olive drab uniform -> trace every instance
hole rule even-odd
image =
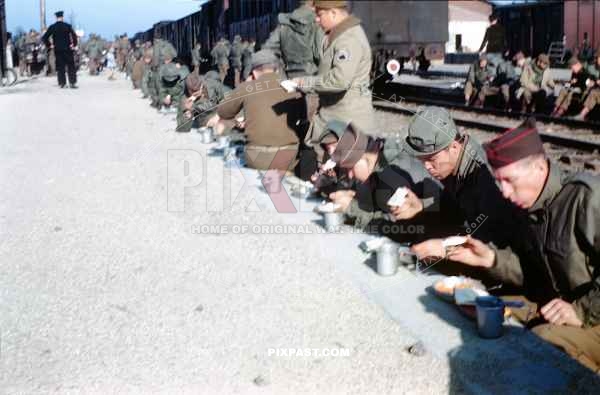
[[[305,93],[317,93],[319,97],[319,108],[317,113],[312,119],[311,127],[305,138],[305,143],[310,147],[314,147],[317,152],[318,160],[322,161],[323,153],[319,146],[318,139],[325,130],[327,122],[334,119],[339,119],[353,123],[361,130],[368,134],[373,133],[375,127],[374,112],[372,104],[372,94],[369,88],[371,65],[372,61],[370,44],[364,31],[360,24],[360,20],[351,15],[343,21],[324,37],[321,46],[321,58],[317,75],[302,77],[299,89]]]
[[[596,106],[600,104],[600,66],[596,63],[588,66],[587,70],[589,77],[595,84],[587,89],[584,95],[583,99],[583,103],[584,107],[592,111]]]
[[[149,46],[144,49],[144,58],[143,56],[144,65],[143,74],[141,82],[141,88],[144,98],[152,96],[150,95],[152,90],[151,86],[153,79],[152,61],[153,57],[153,47]]]
[[[583,323],[583,328],[544,324],[534,327],[533,331],[549,342],[561,348],[583,364],[598,372],[600,368],[600,178],[587,174],[571,174],[561,171],[557,164],[550,162],[549,175],[542,193],[534,205],[528,211],[528,218],[523,231],[514,231],[515,237],[510,249],[496,249],[496,262],[490,272],[502,281],[524,286],[527,298],[541,307],[554,298],[560,298],[572,304],[579,318]],[[529,238],[521,238],[526,231]]]
[[[153,105],[160,107],[161,105],[160,94],[161,84],[160,70],[161,66],[165,64],[165,60],[168,59],[172,60],[177,56],[177,52],[171,43],[162,39],[156,39],[153,49],[152,68],[152,82],[150,85],[150,95],[152,98]]]
[[[159,94],[159,100],[160,106],[175,108],[177,108],[182,95],[183,95],[184,91],[183,81],[189,72],[179,67],[174,63],[162,64],[158,73],[160,79]],[[164,102],[168,95],[171,99],[171,104],[165,104]]]
[[[491,84],[495,77],[495,72],[492,66],[489,62],[486,64],[485,68],[481,68],[478,60],[470,67],[465,85],[464,92],[466,103],[469,106],[474,100],[476,105],[483,106],[486,97],[489,96],[498,94],[500,92],[500,88]]]
[[[234,70],[234,86],[237,87],[240,82],[241,73],[242,69],[242,56],[243,46],[241,37],[238,35],[236,35],[232,46],[230,55],[231,57],[231,66]]]
[[[251,70],[251,64],[252,56],[254,53],[255,42],[247,42],[244,46],[242,52],[242,56],[243,74],[242,79],[245,81],[250,74]]]
[[[225,80],[230,66],[229,62],[229,58],[231,50],[229,42],[225,39],[220,39],[222,40],[218,41],[214,48],[212,49],[211,54],[214,63],[218,69],[221,82]]]
[[[299,7],[291,13],[285,14],[283,13],[278,16],[279,25],[271,34],[268,39],[262,47],[262,49],[270,49],[282,60],[285,72],[288,78],[307,76],[311,76],[317,74],[320,60],[320,51],[323,40],[323,32],[316,22],[316,14],[310,7]]]
[[[191,52],[192,60],[193,71],[197,74],[199,74],[200,70],[200,65],[202,61],[201,45],[198,42],[194,47]]]

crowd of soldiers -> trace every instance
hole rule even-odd
[[[564,172],[547,157],[533,118],[482,146],[474,137],[458,130],[448,111],[438,107],[421,107],[397,138],[379,138],[369,81],[373,66],[372,50],[360,21],[351,14],[346,0],[305,0],[293,13],[279,15],[279,25],[256,53],[254,40],[235,36],[232,45],[222,36],[211,50],[212,69],[201,75],[202,49],[198,42],[192,49],[192,71],[181,61],[174,46],[156,32],[152,42],[130,44],[125,35],[108,44],[93,35],[84,48],[92,74],[97,74],[103,65],[124,73],[158,111],[177,113],[177,132],[188,132],[194,128],[209,127],[219,135],[241,136],[245,141],[243,161],[247,167],[263,170],[270,179],[294,175],[308,181],[356,227],[410,244],[421,262],[439,262],[435,268],[443,272],[457,271],[515,292],[527,305],[514,314],[537,335],[558,347],[594,371],[600,372],[600,178],[588,174]],[[513,95],[534,107],[536,98],[553,85],[546,54],[527,64],[522,53],[502,60],[494,31],[486,35],[488,53],[473,66],[465,95],[468,102],[485,99],[492,87],[490,60],[497,63],[492,80],[504,82],[495,88],[508,100]],[[447,249],[443,239],[456,234],[468,235],[464,244]],[[557,98],[557,112],[577,97],[572,89]],[[396,206],[388,202],[400,187],[407,191],[402,203]],[[573,76],[588,70],[581,61],[572,61]],[[410,224],[421,231],[408,234],[400,227],[381,225]],[[266,190],[275,193],[279,182],[264,183]],[[519,77],[509,65],[523,69]]]
[[[35,29],[31,29],[28,33],[20,35],[13,44],[12,39],[9,37],[7,46],[11,52],[11,59],[15,59],[10,63],[14,62],[14,66],[18,66],[20,76],[25,76],[30,77],[37,74],[42,73],[46,75],[54,75],[56,71],[56,61],[53,50],[47,47],[41,38],[46,31],[42,30],[42,34],[38,33]],[[15,56],[12,56],[14,51]]]
[[[487,30],[480,51],[487,48],[470,68],[464,90],[465,104],[483,107],[487,97],[498,96],[504,109],[509,112],[516,108],[523,112],[540,113],[549,112],[554,118],[573,114],[572,119],[585,120],[588,115],[600,102],[600,52],[596,56],[585,47],[567,62],[572,74],[569,80],[562,88],[555,81],[550,68],[550,57],[543,53],[532,59],[527,59],[522,51],[511,52],[505,49],[506,45],[504,28],[499,24],[497,15],[490,15],[490,26]],[[558,95],[553,94],[559,89]]]

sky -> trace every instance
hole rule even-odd
[[[46,20],[47,26],[55,22],[54,12],[60,10],[65,11],[65,21],[70,22],[70,17],[71,12],[75,14],[75,28],[82,28],[86,35],[90,33],[100,33],[104,38],[111,39],[117,34],[128,33],[129,37],[138,32],[147,30],[155,23],[162,20],[175,20],[199,10],[199,5],[204,1],[186,0],[46,0]],[[7,25],[8,31],[14,32],[19,26],[27,31],[32,28],[40,31],[40,19],[39,0],[6,0]]]

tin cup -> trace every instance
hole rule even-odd
[[[218,145],[223,148],[229,145],[230,141],[230,137],[228,136],[219,136],[217,142],[218,140]]]
[[[398,265],[398,249],[397,245],[391,242],[384,242],[377,251],[377,273],[382,276],[391,276],[397,273]]]
[[[343,213],[333,211],[335,212],[325,212],[321,214],[323,214],[325,227],[329,233],[334,231],[343,224]]]
[[[205,144],[209,144],[212,143],[213,139],[213,128],[203,127],[197,130],[200,133],[201,137],[201,142]]]
[[[504,312],[505,306],[502,300],[494,296],[481,296],[476,298],[475,303],[476,307],[477,323],[478,332],[480,337],[488,339],[492,339],[501,337],[503,333]]]

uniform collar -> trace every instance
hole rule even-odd
[[[550,161],[548,161],[549,173],[547,178],[546,183],[540,195],[535,203],[528,211],[531,213],[546,208],[552,201],[562,188],[563,184],[563,175],[561,171],[558,166]]]
[[[327,37],[327,46],[328,48],[335,39],[346,31],[355,26],[360,25],[360,20],[352,15],[350,15],[330,31]]]

